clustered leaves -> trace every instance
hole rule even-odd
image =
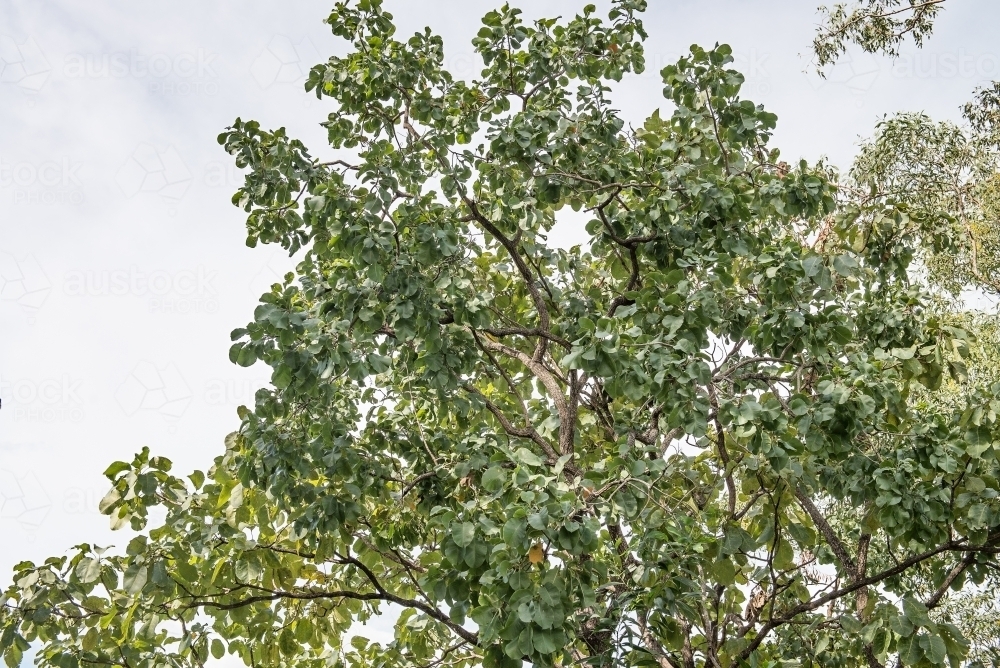
[[[869,53],[883,53],[890,56],[898,56],[900,46],[908,37],[919,47],[933,30],[934,22],[943,7],[945,0],[861,0],[850,7],[845,3],[838,3],[830,7],[822,6],[818,9],[823,17],[813,42],[813,49],[817,70],[822,76],[823,68],[833,63],[845,53],[850,44],[856,44]]]
[[[898,251],[904,252],[903,246],[912,247],[931,284],[955,296],[970,286],[995,296],[1000,294],[1000,229],[996,223],[1000,210],[1000,181],[997,177],[998,154],[989,134],[948,122],[936,123],[923,114],[901,114],[880,122],[875,137],[864,145],[851,173],[852,183],[847,185],[848,205],[843,209],[859,232],[854,241],[856,250],[864,248],[868,237],[887,225],[904,240]]]
[[[974,647],[950,611],[951,592],[987,588],[1000,546],[1000,388],[973,319],[945,313],[925,275],[926,258],[956,253],[955,222],[936,213],[952,201],[913,189],[851,200],[824,164],[789,166],[769,144],[777,117],[742,97],[729,46],[698,48],[661,72],[666,104],[639,128],[627,127],[610,102],[611,83],[643,68],[641,0],[616,0],[606,21],[589,5],[573,19],[526,22],[508,5],[487,15],[473,44],[485,63],[480,80],[456,81],[444,68],[443,44],[429,29],[402,42],[378,0],[339,3],[326,21],[354,50],[313,68],[305,87],[334,108],[325,121],[330,146],[318,158],[285,132],[238,119],[219,140],[249,174],[233,201],[248,213],[248,244],[275,243],[303,257],[296,270],[263,296],[250,324],[233,332],[232,362],[272,367],[272,387],[259,392],[209,472],[176,479],[167,460],[143,453],[106,471],[113,488],[100,506],[116,525],[139,531],[122,555],[86,544],[42,564],[20,563],[0,614],[0,647],[12,668],[33,643],[43,665],[198,666],[231,653],[250,666],[430,666],[609,665],[674,667],[960,665]],[[872,154],[858,167],[895,189],[899,167]],[[582,244],[563,250],[546,241],[555,224],[577,226]],[[391,643],[370,642],[359,625],[377,618],[395,624]],[[930,145],[911,164],[936,164]],[[154,505],[165,519],[146,529]]]

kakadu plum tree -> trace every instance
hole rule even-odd
[[[305,88],[329,103],[328,146],[314,153],[285,132],[238,119],[219,139],[247,177],[233,201],[247,212],[248,244],[275,243],[302,258],[295,272],[262,297],[251,324],[234,332],[233,362],[271,366],[273,386],[259,392],[209,472],[175,478],[166,459],[143,452],[107,469],[113,488],[100,505],[114,525],[137,531],[123,552],[81,544],[68,556],[19,565],[0,614],[1,647],[12,668],[31,645],[44,666],[203,666],[228,654],[250,666],[648,666],[661,667],[962,665],[971,644],[944,613],[955,589],[980,593],[1000,549],[997,442],[998,388],[966,368],[974,337],[936,306],[942,301],[916,270],[926,248],[949,253],[933,226],[898,198],[874,197],[845,206],[832,171],[821,163],[786,165],[769,144],[777,117],[742,97],[729,47],[698,48],[661,72],[665,102],[639,127],[629,127],[609,99],[614,82],[643,71],[643,0],[615,0],[606,20],[590,5],[572,19],[526,22],[509,6],[487,14],[473,44],[484,64],[481,79],[460,81],[447,72],[442,41],[428,29],[401,42],[379,0],[339,3],[326,21],[354,49],[313,68]],[[394,628],[391,642],[369,642],[360,623],[380,619]],[[555,225],[573,230],[581,244],[565,250],[547,241]],[[154,505],[166,518],[146,527]]]

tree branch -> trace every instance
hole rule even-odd
[[[938,547],[913,556],[900,562],[896,565],[875,575],[857,580],[849,585],[792,608],[782,613],[780,617],[773,618],[764,625],[760,631],[740,653],[733,660],[729,666],[735,667],[748,658],[764,641],[769,633],[775,628],[791,621],[799,615],[811,611],[860,589],[876,584],[886,579],[902,573],[910,568],[944,552],[955,551],[997,551],[991,547],[970,547],[963,541],[950,541]]]
[[[575,416],[570,407],[559,383],[555,376],[534,356],[530,356],[519,350],[488,339],[482,339],[483,346],[487,348],[518,360],[528,368],[540,381],[554,403],[560,419],[558,454],[573,454],[574,444]]]
[[[857,566],[844,545],[829,523],[812,501],[801,488],[797,487],[793,491],[800,504],[809,515],[824,537],[840,563],[843,570],[856,580]]]
[[[369,593],[361,593],[349,590],[329,591],[318,591],[310,590],[298,592],[264,590],[269,594],[252,596],[242,600],[229,603],[206,600],[196,600],[186,604],[185,609],[197,609],[210,607],[222,610],[233,610],[257,603],[281,600],[306,600],[349,599],[363,601],[384,601],[419,610],[450,628],[457,635],[471,644],[478,646],[478,635],[455,623],[443,612],[419,601],[404,598],[385,591]]]

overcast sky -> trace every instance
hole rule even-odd
[[[256,298],[292,264],[277,248],[245,248],[242,212],[229,203],[241,179],[215,138],[237,116],[259,120],[264,127],[285,126],[321,156],[324,133],[319,126],[330,106],[303,92],[301,80],[311,65],[345,49],[321,22],[333,2],[309,0],[292,2],[175,0],[157,3],[0,0],[0,398],[0,585],[5,587],[10,567],[22,559],[42,560],[80,542],[122,545],[124,536],[111,534],[96,505],[108,487],[101,473],[112,460],[129,458],[144,445],[173,460],[179,473],[207,467],[222,450],[223,436],[239,426],[235,411],[269,377],[265,368],[241,369],[228,362],[229,332],[251,320]],[[744,95],[779,114],[776,142],[787,160],[828,158],[837,166],[848,167],[859,142],[885,114],[914,110],[953,120],[975,87],[1000,76],[996,41],[1000,3],[978,0],[950,1],[924,51],[908,48],[897,62],[853,53],[823,80],[806,73],[817,0],[652,0],[646,17],[648,73],[621,83],[614,97],[627,119],[638,123],[662,102],[658,70],[694,44],[730,43],[747,80]],[[457,77],[478,72],[469,44],[492,0],[387,1],[403,37],[428,24],[445,38],[447,63]],[[524,7],[528,17],[574,14],[582,1],[533,0]],[[580,240],[583,230],[563,226],[558,242]]]

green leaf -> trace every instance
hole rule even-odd
[[[975,503],[970,506],[967,515],[967,519],[969,527],[975,529],[981,529],[986,528],[989,524],[990,509],[988,505],[981,503]]]
[[[936,635],[927,636],[928,642],[925,651],[925,655],[932,664],[937,665],[942,665],[947,655],[947,649],[945,643],[942,638]]]
[[[713,574],[719,583],[728,586],[735,583],[736,570],[735,566],[729,558],[724,558],[716,561],[712,569]]]
[[[275,369],[272,375],[272,383],[279,389],[284,389],[290,386],[293,375],[291,368],[285,365],[281,365]]]
[[[526,520],[513,518],[505,523],[502,530],[503,539],[506,544],[513,547],[519,547],[523,546],[527,539],[526,526]]]
[[[726,534],[723,543],[722,551],[724,555],[731,555],[736,553],[742,548],[743,542],[743,537],[740,532],[729,530]]]
[[[833,266],[835,271],[840,275],[844,277],[851,277],[859,266],[851,255],[843,254],[833,257]]]
[[[22,660],[23,654],[22,650],[17,645],[10,645],[4,653],[4,659],[8,668],[20,668]]]
[[[897,645],[897,649],[900,659],[904,665],[908,666],[917,664],[923,659],[924,651],[919,641],[920,637],[915,635],[901,640]]]
[[[553,654],[560,647],[556,643],[552,633],[541,631],[536,631],[532,636],[532,644],[535,651],[541,654]]]
[[[244,499],[244,488],[241,483],[237,483],[230,492],[228,503],[228,507],[231,511],[239,508],[243,505]]]
[[[910,636],[913,632],[915,627],[911,621],[904,615],[897,615],[890,618],[889,623],[891,629],[898,635],[905,637]]]
[[[117,488],[112,488],[101,500],[98,505],[99,511],[103,514],[108,514],[115,506],[121,498],[121,495]]]
[[[82,583],[87,583],[94,582],[100,577],[101,567],[99,559],[85,558],[78,563],[76,570],[76,575]]]
[[[476,534],[475,525],[469,522],[464,522],[452,525],[451,532],[452,538],[459,547],[467,547],[472,544]]]
[[[911,597],[904,597],[902,604],[904,614],[907,620],[916,627],[925,627],[930,624],[930,620],[928,616],[926,606],[921,602]]]
[[[104,472],[104,476],[112,480],[113,480],[121,473],[131,469],[131,465],[125,462],[120,461],[116,461],[109,466]]]
[[[531,450],[522,447],[517,449],[514,453],[515,462],[528,466],[537,467],[543,464],[542,460],[533,452]]]
[[[368,356],[368,361],[373,373],[379,374],[383,373],[389,369],[391,365],[391,358],[372,353]]]
[[[84,651],[94,651],[97,647],[99,643],[99,633],[97,627],[91,627],[82,638],[81,645]]]
[[[863,626],[853,615],[847,614],[840,616],[840,625],[845,632],[852,635],[856,635],[861,633]]]
[[[201,471],[195,470],[188,476],[191,481],[196,489],[200,489],[204,483],[205,475]]]
[[[805,547],[810,547],[816,543],[816,533],[811,528],[796,522],[789,522],[786,528],[798,544]]]
[[[795,557],[794,550],[791,544],[788,540],[781,540],[778,544],[773,561],[775,568],[782,570],[788,570],[794,567],[794,563]]]
[[[282,656],[291,657],[295,656],[299,653],[300,649],[298,644],[291,629],[287,627],[281,631],[278,637],[278,648]]]
[[[983,479],[975,476],[971,476],[965,479],[965,488],[971,492],[976,493],[983,492],[986,488],[986,484]]]
[[[492,466],[482,475],[482,485],[489,493],[496,493],[503,487],[506,477],[503,468],[499,466]]]
[[[811,278],[816,276],[820,271],[823,265],[823,261],[821,257],[817,255],[812,255],[803,259],[801,262],[805,275]]]
[[[125,571],[123,581],[123,586],[126,592],[131,595],[136,595],[140,593],[146,585],[148,573],[148,568],[146,564],[137,563],[132,565]]]

